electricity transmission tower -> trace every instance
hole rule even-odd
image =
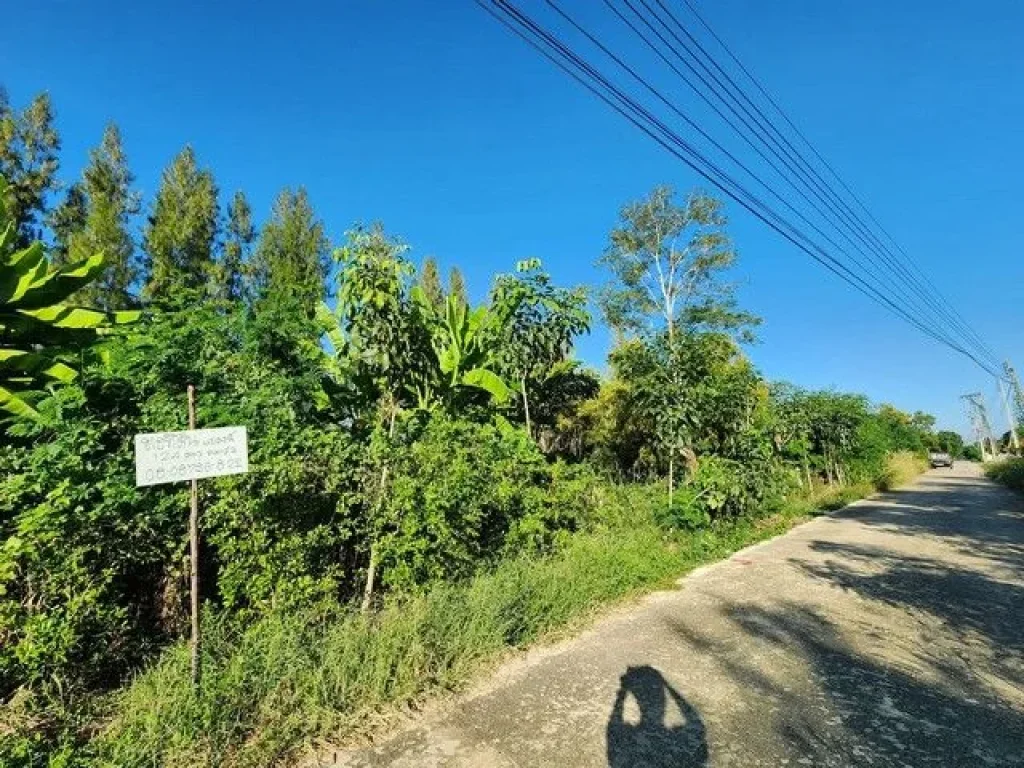
[[[1017,374],[1009,361],[1004,361],[1003,368],[1006,384],[1005,390],[1001,379],[1000,382],[1000,390],[1010,426],[1011,441],[1016,452],[1020,452],[1020,444],[1018,436],[1018,421],[1024,417],[1024,392]]]
[[[965,401],[969,416],[978,444],[981,455],[982,461],[986,461],[986,451],[985,446],[987,441],[992,458],[996,456],[995,444],[990,423],[982,393],[963,394],[960,398]]]

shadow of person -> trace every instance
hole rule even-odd
[[[608,764],[610,768],[698,768],[707,765],[708,753],[704,725],[698,713],[664,678],[655,668],[646,666],[629,667],[622,677],[606,730]]]

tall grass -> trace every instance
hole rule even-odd
[[[1012,458],[985,465],[985,472],[988,477],[1007,486],[1024,492],[1024,458]]]
[[[927,469],[927,463],[925,459],[910,451],[900,451],[889,455],[886,459],[883,469],[873,483],[877,489],[883,491],[892,490],[907,484]]]

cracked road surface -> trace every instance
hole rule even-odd
[[[933,470],[909,488],[856,504],[834,516],[822,517],[681,580],[677,591],[659,593],[607,616],[577,638],[509,662],[477,688],[361,750],[335,754],[325,763],[360,768],[395,766],[523,768],[761,766],[819,767],[848,766],[976,768],[1024,766],[1024,505],[1020,497],[985,480],[976,466],[961,463],[953,470]]]

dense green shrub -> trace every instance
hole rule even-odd
[[[390,451],[391,480],[386,495],[384,513],[386,521],[378,534],[383,582],[393,588],[407,589],[432,582],[465,577],[504,550],[507,534],[522,519],[541,515],[549,472],[543,456],[525,432],[502,422],[482,424],[434,413],[406,444],[399,443]]]
[[[12,428],[0,450],[0,651],[0,696],[16,687],[53,679],[90,685],[112,682],[179,631],[184,614],[187,486],[134,487],[133,434],[184,427],[184,383],[195,382],[199,388],[199,426],[249,425],[251,470],[248,475],[202,482],[205,595],[234,608],[338,597],[356,566],[356,553],[343,557],[356,531],[360,504],[353,498],[359,458],[345,433],[317,422],[301,377],[255,355],[245,339],[244,317],[212,310],[155,318],[112,347],[110,364],[84,369],[80,386],[66,387],[40,406],[44,421]]]
[[[370,617],[339,609],[308,608],[300,611],[273,611],[240,629],[230,622],[212,621],[204,653],[205,673],[198,697],[189,686],[187,647],[177,646],[117,697],[115,718],[89,748],[90,758],[101,764],[128,768],[158,765],[193,766],[263,766],[293,752],[311,737],[358,731],[373,711],[392,703],[410,701],[431,690],[456,688],[505,648],[525,645],[637,590],[668,583],[695,565],[724,556],[779,529],[743,521],[727,521],[678,539],[667,537],[652,524],[651,510],[610,489],[608,516],[622,525],[574,536],[554,555],[506,557],[493,568],[458,584],[437,583],[411,596],[396,596]],[[780,525],[789,525],[802,514],[796,510]]]

